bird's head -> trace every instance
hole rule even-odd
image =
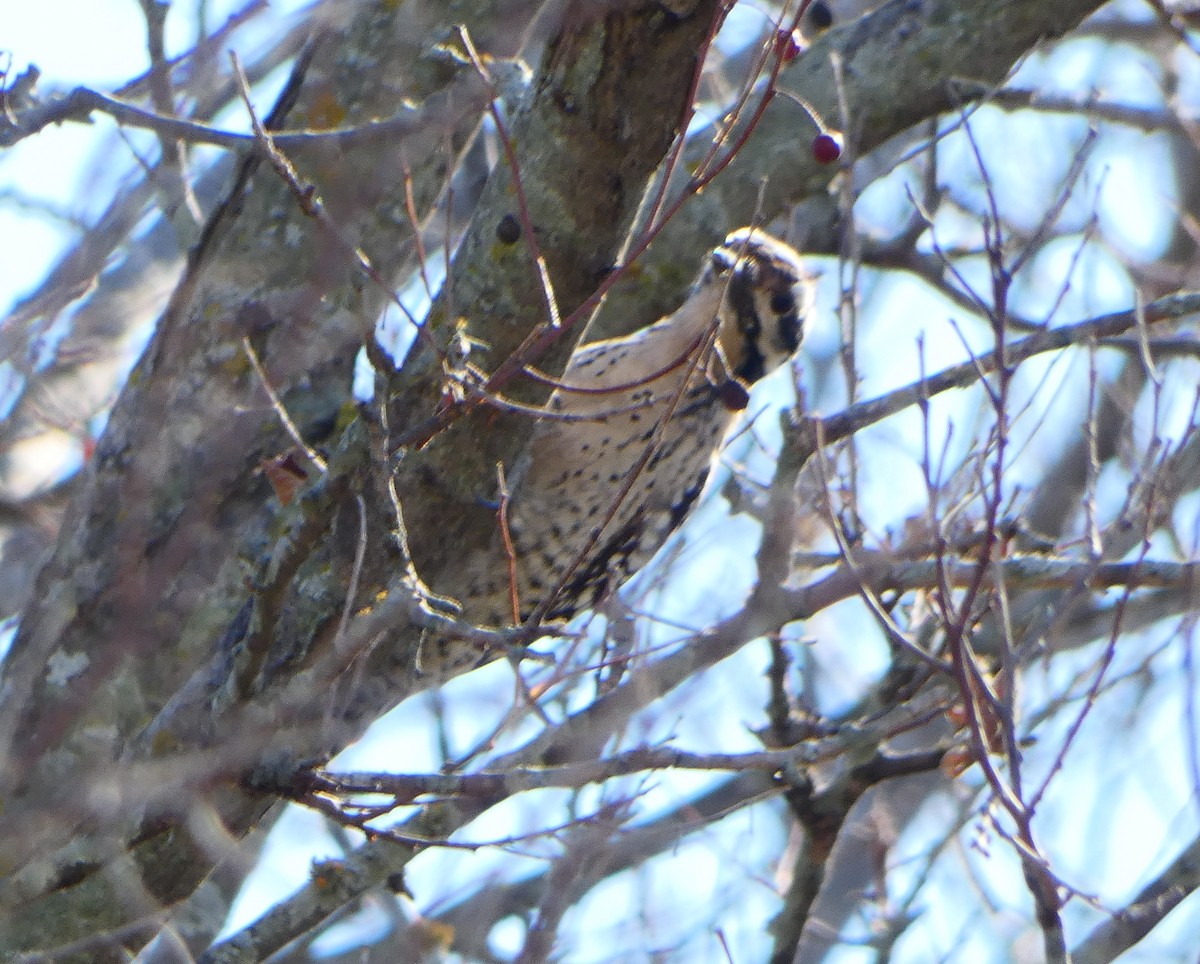
[[[741,228],[730,233],[722,244],[714,249],[698,284],[717,286],[722,292],[715,352],[727,376],[747,388],[786,361],[797,351],[803,336],[805,319],[812,307],[815,280],[804,268],[799,254],[791,247],[758,229]]]

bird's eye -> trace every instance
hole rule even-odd
[[[794,292],[789,289],[773,293],[770,302],[770,308],[775,314],[782,315],[792,312],[796,306],[796,298]]]

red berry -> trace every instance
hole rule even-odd
[[[841,156],[843,148],[843,140],[841,134],[835,131],[823,131],[816,136],[812,143],[812,153],[815,160],[822,164],[831,164],[836,162]]]
[[[776,53],[784,63],[788,63],[795,59],[802,51],[804,47],[799,31],[779,29],[776,34],[775,43]]]
[[[718,396],[726,410],[732,412],[738,412],[746,409],[749,402],[749,393],[745,386],[733,379],[728,379],[718,390]]]

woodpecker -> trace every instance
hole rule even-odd
[[[467,560],[460,619],[489,629],[514,625],[514,596],[521,623],[538,611],[543,626],[564,622],[595,605],[648,562],[697,501],[723,438],[747,403],[749,387],[795,355],[813,302],[814,282],[794,249],[757,228],[740,228],[708,255],[686,301],[674,313],[627,336],[582,345],[572,354],[527,447],[508,476],[507,541],[499,531],[493,547]],[[422,672],[445,672],[482,662],[487,655],[465,640],[427,631],[417,659]]]

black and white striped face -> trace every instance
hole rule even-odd
[[[700,283],[722,285],[725,292],[721,307],[718,340],[723,355],[735,378],[747,385],[752,384],[789,359],[797,351],[803,336],[803,325],[813,299],[813,278],[805,271],[799,254],[791,247],[758,229],[741,228],[728,235],[724,243],[713,251]]]

